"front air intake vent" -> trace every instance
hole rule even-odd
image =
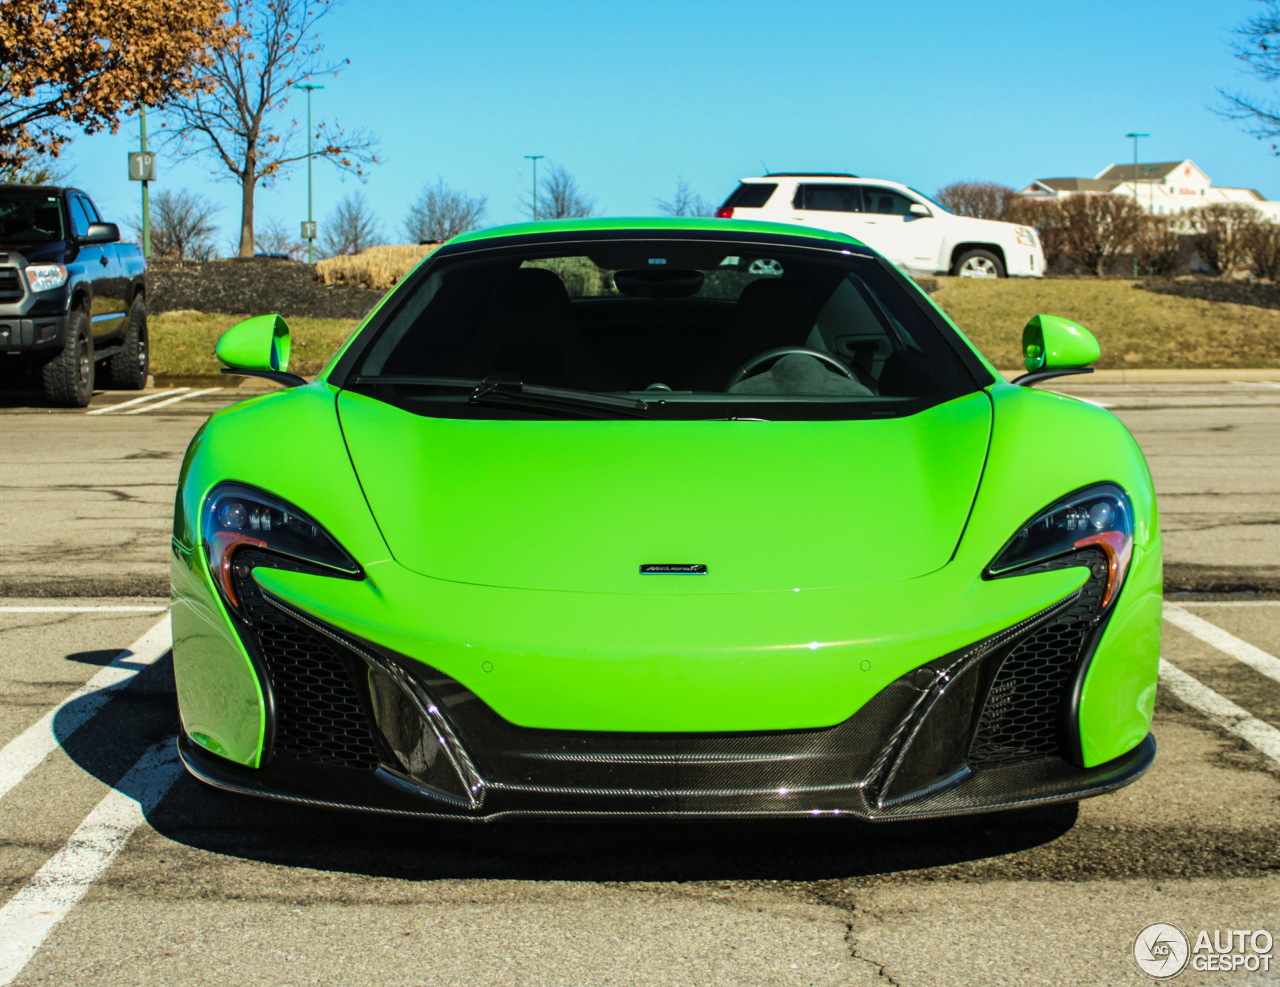
[[[1061,755],[1061,726],[1069,691],[1086,644],[1097,623],[1107,579],[1107,562],[1100,553],[1088,552],[1062,560],[1053,568],[1088,564],[1091,574],[1076,603],[1012,646],[1000,663],[985,701],[967,761],[974,768],[1022,763]]]
[[[252,564],[266,558],[261,552],[242,551],[236,557],[236,589],[241,598],[243,613],[259,645],[259,649],[268,670],[275,697],[276,717],[275,753],[287,757],[350,768],[373,770],[379,766],[378,748],[363,703],[353,681],[351,667],[337,652],[342,648],[266,602],[251,575]]]
[[[0,268],[0,303],[9,303],[21,300],[24,294],[19,271],[15,268]]]

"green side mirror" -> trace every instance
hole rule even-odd
[[[290,348],[290,333],[286,322],[279,314],[272,314],[250,318],[231,327],[222,334],[216,345],[215,352],[218,359],[229,367],[239,369],[287,371]]]
[[[1088,365],[1096,361],[1100,354],[1099,344],[1091,332],[1082,325],[1064,318],[1039,313],[1027,322],[1022,335],[1022,346],[1027,374],[1015,379],[1013,383],[1027,385],[1050,377],[1092,372]]]
[[[1096,361],[1100,354],[1099,344],[1091,332],[1080,324],[1064,318],[1041,314],[1037,314],[1027,323],[1023,330],[1022,343],[1027,371],[1082,368]]]
[[[273,314],[247,319],[226,330],[217,341],[215,351],[217,358],[228,367],[221,372],[225,374],[263,377],[292,386],[306,383],[305,379],[288,372],[290,349],[290,334],[288,326],[282,316]]]

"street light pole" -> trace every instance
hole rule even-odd
[[[533,173],[532,198],[533,220],[537,221],[538,217],[537,202],[536,161],[545,157],[544,155],[526,155],[525,158],[532,160]]]
[[[144,257],[149,259],[152,253],[149,208],[149,194],[148,181],[144,179],[141,183],[142,237],[142,244]],[[141,139],[140,150],[145,155],[147,151],[146,118],[144,105],[140,108],[141,132]]]
[[[307,142],[308,148],[307,159],[308,201],[307,226],[308,235],[308,264],[314,264],[314,249],[315,229],[313,215],[312,176],[312,130],[311,97],[312,91],[316,89],[324,89],[323,85],[305,83],[293,85],[293,88],[307,90]]]
[[[1140,209],[1138,194],[1138,142],[1139,138],[1148,137],[1151,135],[1144,133],[1135,133],[1131,132],[1125,136],[1134,140],[1134,161],[1133,172],[1134,200],[1135,208]],[[1133,266],[1132,271],[1135,278],[1137,277],[1138,269],[1137,254],[1135,249],[1133,256]]]

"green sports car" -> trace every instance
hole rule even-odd
[[[172,542],[174,662],[182,722],[181,756],[194,776],[222,789],[320,806],[483,821],[512,816],[659,817],[846,816],[872,820],[939,816],[1077,799],[1125,786],[1150,766],[1161,618],[1161,545],[1152,480],[1136,442],[1108,410],[1029,386],[1046,376],[1085,372],[1099,351],[1089,331],[1064,319],[1036,315],[1023,333],[1028,374],[1008,383],[910,279],[855,239],[803,228],[745,221],[624,219],[529,223],[464,235],[440,247],[391,291],[311,383],[288,373],[289,329],[278,316],[260,316],[227,330],[217,348],[230,373],[266,376],[289,386],[217,412],[194,437],[182,467]]]

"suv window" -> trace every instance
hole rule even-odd
[[[894,189],[876,186],[863,186],[864,210],[869,213],[901,215],[908,215],[915,201]]]
[[[78,237],[87,235],[88,227],[92,221],[89,217],[83,201],[80,196],[71,196],[69,200],[73,234]]]
[[[838,184],[802,184],[798,187],[793,204],[795,208],[809,210],[847,212],[863,212],[861,189],[858,185]]]
[[[777,183],[741,183],[720,208],[762,208],[768,201],[777,188]]]

